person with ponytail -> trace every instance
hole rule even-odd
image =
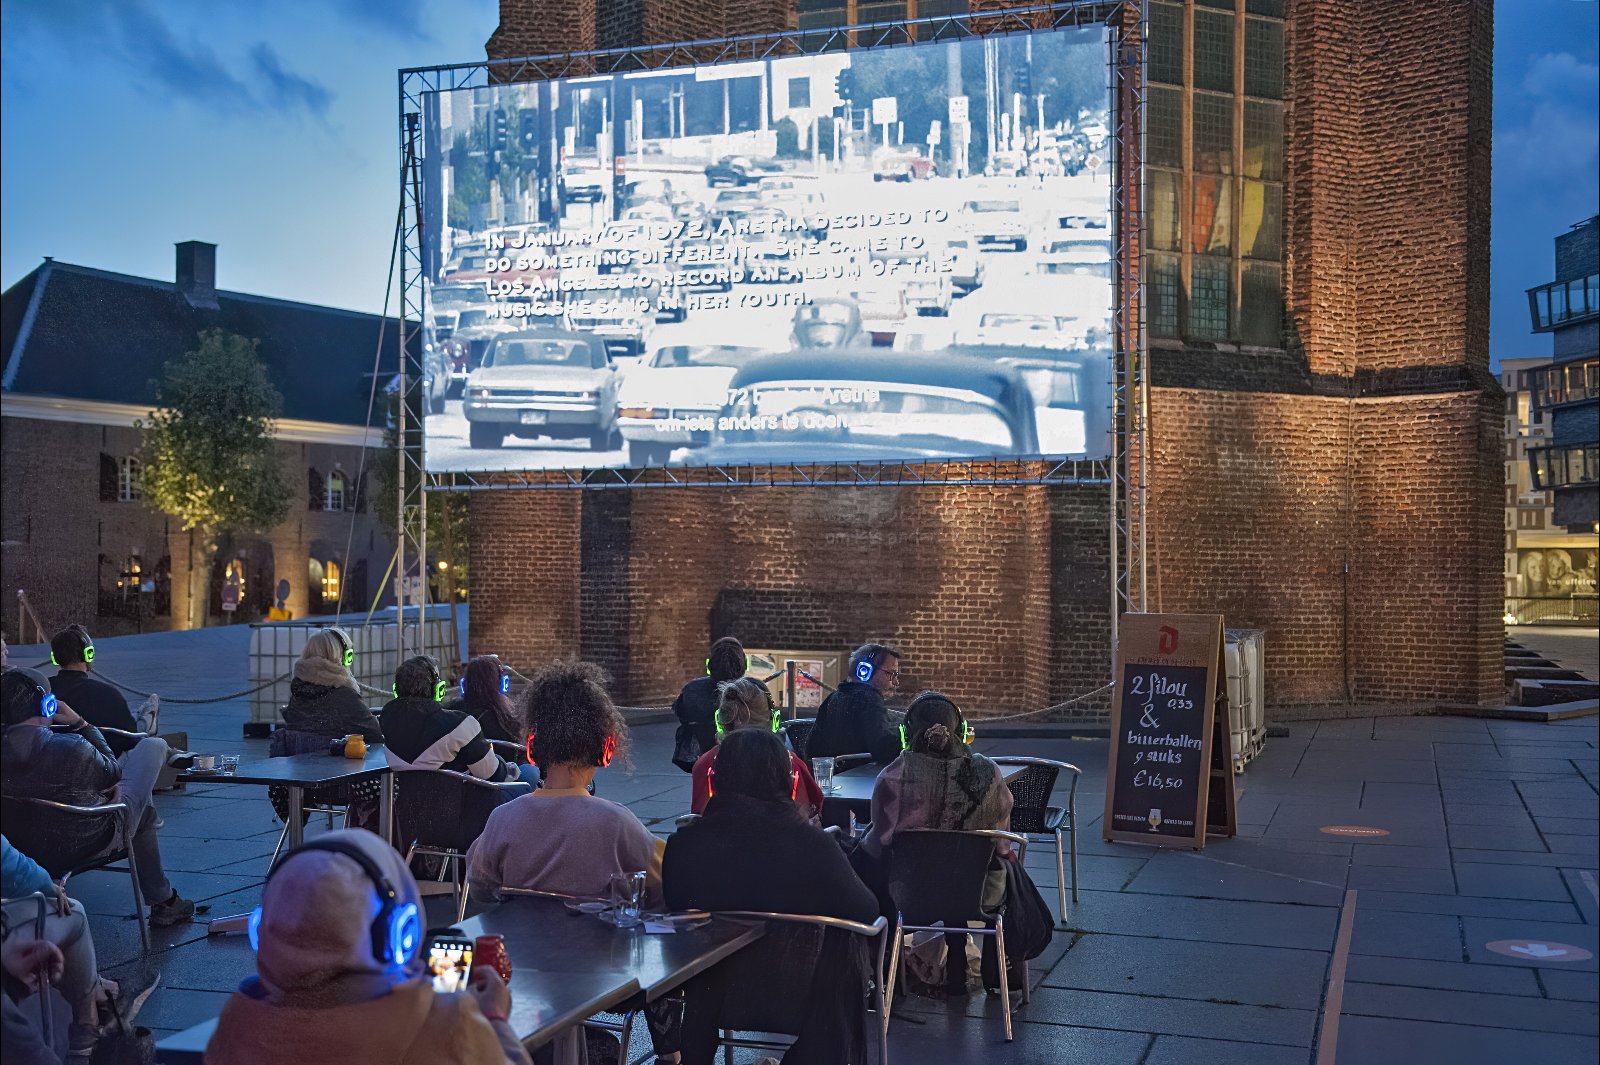
[[[521,714],[513,704],[509,695],[510,672],[500,661],[496,654],[474,656],[466,666],[459,687],[459,695],[446,704],[447,709],[460,711],[477,720],[484,740],[513,743],[520,747],[525,746],[527,732]],[[515,765],[519,779],[536,788],[541,778],[537,768],[524,760]]]
[[[774,734],[776,718],[773,703],[766,685],[752,678],[743,677],[721,684],[720,700],[716,715],[716,745],[699,758],[693,767],[691,813],[703,813],[712,794],[712,769],[722,744],[729,735],[739,730],[756,729]],[[792,801],[807,819],[821,812],[823,799],[820,789],[806,764],[791,752],[789,756],[791,772],[795,774]]]

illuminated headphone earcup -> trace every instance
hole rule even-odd
[[[500,690],[502,694],[508,694],[510,686],[510,678],[509,674],[502,673],[500,680]]]
[[[441,702],[445,699],[448,689],[447,683],[441,679],[436,682],[434,689],[434,701]]]
[[[259,937],[260,927],[263,915],[262,905],[257,905],[249,914],[247,924],[248,941],[252,951],[259,951]]]
[[[899,732],[902,751],[908,750],[907,734],[905,725],[903,723],[899,725]]]
[[[59,667],[60,664],[53,650],[50,654],[50,663],[55,666]]]
[[[708,676],[711,674],[710,661],[708,656],[705,661],[705,671]]]
[[[51,718],[57,713],[58,705],[57,697],[52,693],[45,693],[41,701],[40,717]]]
[[[869,683],[875,671],[875,667],[870,659],[864,659],[857,664],[855,671],[856,679],[862,683]]]
[[[95,658],[95,648],[91,643],[85,646],[83,653],[85,663],[92,663]]]
[[[466,695],[465,678],[464,675],[459,681],[458,686],[460,694],[464,697]]]
[[[391,683],[391,692],[393,697],[398,698],[397,683]]]
[[[343,657],[343,664],[347,669],[353,666],[355,655],[354,649],[347,647],[344,652]]]
[[[398,908],[389,918],[388,957],[379,959],[404,966],[416,957],[420,947],[422,929],[419,912],[416,904],[408,902]]]
[[[781,722],[780,711],[775,705],[771,711],[771,731],[775,734],[780,733],[781,729]]]

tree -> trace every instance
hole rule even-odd
[[[166,363],[163,380],[153,383],[157,406],[148,423],[135,422],[143,432],[142,460],[146,498],[153,506],[179,520],[181,529],[189,532],[189,627],[204,626],[209,602],[209,578],[221,537],[269,530],[286,517],[292,498],[276,448],[272,419],[281,412],[282,399],[257,356],[258,341],[219,329],[200,332],[198,348]]]

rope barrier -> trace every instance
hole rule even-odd
[[[199,705],[224,702],[244,697],[291,678],[292,673],[284,673],[247,690],[223,696],[204,698],[186,698],[159,696],[163,704]],[[143,691],[121,683],[99,670],[95,670],[94,675],[124,692],[147,698],[158,693]]]

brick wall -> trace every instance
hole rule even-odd
[[[523,673],[552,660],[576,657],[579,653],[581,506],[576,492],[553,491],[528,493],[482,492],[469,496],[470,537],[469,562],[473,580],[469,654],[498,653]]]

